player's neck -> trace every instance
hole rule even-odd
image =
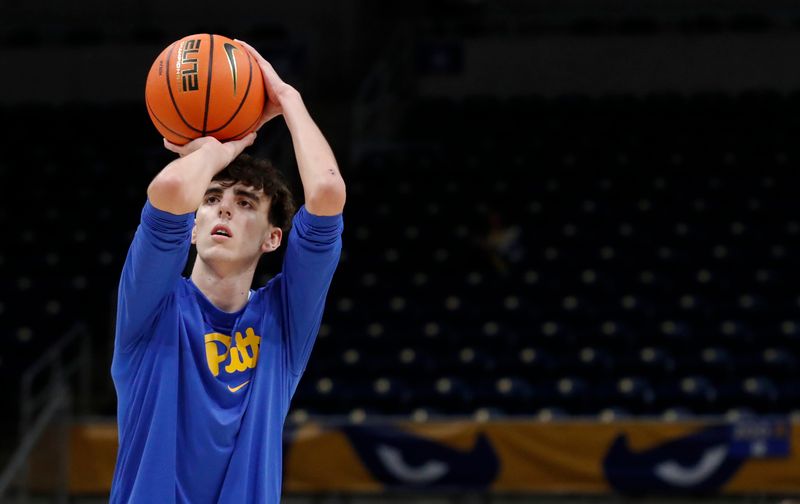
[[[191,276],[192,281],[214,306],[225,312],[236,312],[245,306],[248,302],[249,292],[255,270],[246,270],[231,274],[221,274],[199,259],[194,265]]]

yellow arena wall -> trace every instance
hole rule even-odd
[[[688,421],[669,423],[645,420],[603,423],[584,421],[537,422],[533,421],[450,421],[446,422],[328,425],[312,422],[286,429],[284,449],[284,491],[304,493],[329,492],[378,493],[395,490],[471,490],[504,493],[648,493],[783,494],[800,492],[800,461],[797,423],[779,418],[736,422]],[[101,494],[109,492],[117,447],[116,423],[83,423],[71,427],[69,481],[72,494]],[[35,488],[49,488],[53,471],[47,469],[53,462],[52,436],[47,436],[33,458],[31,475]]]

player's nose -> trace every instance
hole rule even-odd
[[[229,218],[231,215],[231,211],[233,207],[233,203],[231,199],[223,197],[218,207],[219,211],[219,216],[227,215]]]

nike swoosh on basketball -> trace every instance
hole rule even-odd
[[[238,75],[237,66],[236,60],[234,56],[233,51],[238,50],[235,46],[229,43],[224,43],[223,47],[226,53],[233,81],[233,92],[234,96],[236,95]]]
[[[242,388],[249,383],[250,380],[248,380],[239,385],[235,387],[231,387],[230,385],[227,386],[229,391],[232,392],[236,392]]]

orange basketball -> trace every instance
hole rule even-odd
[[[196,34],[181,38],[164,49],[151,66],[146,82],[145,101],[150,118],[161,135],[174,144],[183,145],[196,138],[203,136],[212,136],[221,141],[240,139],[255,129],[264,110],[266,94],[262,74],[256,61],[245,48],[235,41],[224,36],[212,34]]]

